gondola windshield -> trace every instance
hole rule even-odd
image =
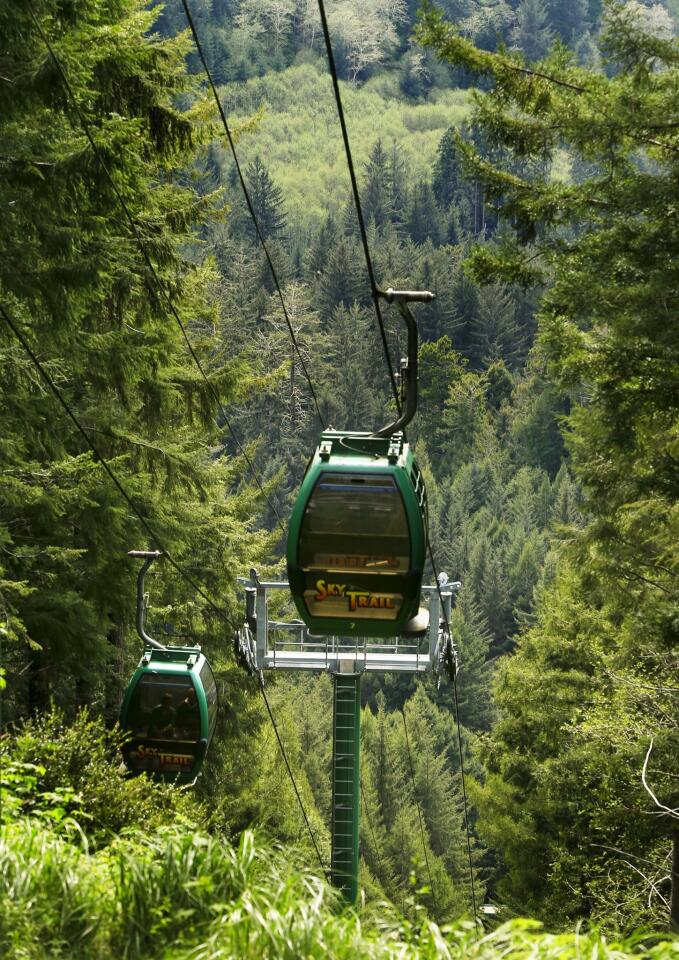
[[[392,476],[345,474],[327,472],[321,474],[309,499],[302,523],[300,546],[300,562],[303,569],[336,571],[355,570],[387,575],[409,570],[410,561],[410,540],[405,509],[402,498]]]
[[[195,691],[190,678],[146,675],[142,677],[136,685],[130,707],[131,726],[137,736],[153,739],[174,740],[197,740],[200,736],[200,713]]]
[[[410,568],[410,538],[405,507],[401,494],[392,476],[388,474],[365,475],[326,471],[320,475],[310,497],[302,520],[299,552],[300,564],[304,572],[323,571],[330,577],[334,574],[361,573],[387,579]],[[305,600],[310,614],[327,617],[346,617],[351,598],[344,590],[336,590],[331,580],[322,579],[315,582],[312,588],[305,591]],[[364,618],[392,620],[397,616],[401,598],[398,593],[379,601],[362,592],[354,605]]]

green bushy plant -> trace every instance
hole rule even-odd
[[[62,712],[53,708],[49,713],[27,721],[14,738],[6,737],[0,748],[0,787],[2,791],[2,819],[6,822],[23,815],[59,823],[75,819],[90,838],[99,844],[107,842],[122,831],[140,824],[153,831],[167,822],[186,822],[201,819],[201,807],[190,795],[166,784],[155,783],[144,777],[130,778],[120,769],[120,746],[123,737],[119,730],[106,731],[101,718],[93,718],[83,710],[68,724]]]
[[[451,960],[531,957],[537,960],[623,960],[634,957],[667,960],[679,957],[679,942],[637,938],[608,941],[595,931],[548,934],[535,921],[514,920],[484,936],[469,920],[441,928],[420,909],[411,920],[404,920],[386,903],[373,921],[363,923],[356,911],[338,908],[337,895],[324,882],[298,865],[288,850],[275,849],[245,832],[237,845],[173,826],[150,834],[138,832],[116,841],[104,850],[92,851],[83,836],[79,844],[70,842],[45,825],[27,819],[4,826],[0,834],[0,950],[5,960],[95,960],[158,958],[165,960],[217,960],[221,958],[325,958],[378,958],[406,960]]]

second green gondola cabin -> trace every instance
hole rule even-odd
[[[120,726],[130,735],[123,748],[124,763],[132,773],[146,772],[157,778],[181,784],[192,782],[199,773],[216,725],[218,702],[217,686],[209,663],[198,647],[172,647],[157,649],[148,647],[145,651],[126,691],[121,710]]]
[[[390,637],[423,630],[417,618],[426,549],[427,507],[423,480],[410,448],[400,433],[384,438],[369,434],[325,431],[308,468],[292,514],[287,545],[288,578],[293,599],[303,620],[313,634],[370,637]]]

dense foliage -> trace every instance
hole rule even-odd
[[[184,70],[185,41],[148,36],[154,18],[138,3],[79,3],[75,11],[47,1],[37,11],[66,73],[68,88],[29,14],[16,8],[2,8],[1,177],[0,284],[2,307],[20,329],[101,456],[110,463],[131,499],[167,548],[215,595],[230,596],[236,565],[259,554],[255,498],[247,485],[237,496],[224,494],[240,486],[241,464],[223,458],[223,427],[215,426],[212,396],[188,354],[180,326],[168,307],[170,300],[224,400],[247,387],[252,375],[237,354],[226,355],[219,332],[218,275],[210,258],[185,255],[186,238],[211,214],[216,198],[171,179],[211,130],[209,123],[174,107],[176,99],[192,84]],[[44,707],[52,694],[63,704],[99,703],[112,713],[117,710],[134,582],[126,550],[154,545],[100,464],[3,320],[0,324],[2,379],[2,579],[6,653],[11,679],[6,714]],[[171,597],[178,632],[194,630],[226,631],[213,609],[202,610],[194,591],[166,567],[160,594]],[[98,152],[89,143],[77,111],[84,116]],[[136,226],[127,222],[121,197]]]
[[[135,571],[126,550],[155,545],[0,317],[1,488],[0,493],[0,637],[8,684],[3,701],[3,946],[10,957],[75,956],[350,956],[643,956],[646,945],[605,943],[598,934],[549,936],[520,921],[480,938],[469,925],[445,926],[471,910],[456,720],[474,801],[470,845],[477,896],[558,927],[591,917],[609,929],[666,924],[677,795],[677,356],[676,311],[677,53],[673,5],[562,0],[445,0],[444,15],[428,9],[412,39],[417,4],[398,0],[327,0],[378,283],[434,291],[435,303],[420,307],[420,406],[409,433],[429,490],[431,540],[437,566],[462,582],[451,623],[462,666],[456,690],[397,676],[363,681],[361,872],[368,925],[343,912],[314,872],[319,865],[256,686],[232,664],[229,640],[241,612],[234,580],[253,566],[283,576],[281,532],[319,429],[315,409],[193,51],[178,0],[150,9],[140,0],[39,0],[33,17],[17,4],[0,12],[0,301],[165,547],[216,602],[217,611],[167,562],[149,578],[151,628],[174,640],[202,643],[217,670],[222,704],[219,728],[194,795],[120,776],[110,761],[120,743],[111,726],[140,643],[132,631]],[[191,5],[230,120],[258,219],[275,262],[289,314],[326,422],[364,430],[394,414],[321,43],[316,3],[288,0],[196,0]],[[271,679],[269,696],[322,860],[329,860],[331,684],[327,677]],[[392,357],[402,352],[402,323],[394,310],[385,318]],[[206,386],[188,350],[175,310],[211,382]],[[53,44],[72,94],[44,42]],[[292,613],[280,597],[271,613]]]
[[[475,117],[490,147],[506,160],[496,164],[459,141],[470,175],[478,177],[510,231],[474,251],[469,265],[480,280],[550,283],[539,309],[540,341],[554,383],[573,400],[565,423],[572,468],[583,490],[586,526],[561,557],[556,578],[540,597],[537,619],[498,674],[495,697],[502,715],[484,750],[489,777],[479,792],[481,832],[503,852],[507,872],[500,888],[511,901],[553,919],[616,914],[621,923],[668,910],[672,840],[677,843],[677,677],[679,641],[677,630],[677,488],[678,358],[676,271],[677,247],[671,212],[677,201],[677,100],[679,47],[633,5],[609,1],[600,45],[607,58],[607,73],[583,69],[563,46],[529,69],[520,58],[478,50],[433,10],[426,12],[418,35],[450,62],[493,81],[491,92],[479,98]],[[548,175],[556,151],[569,150],[572,177],[560,183]]]
[[[188,795],[141,780],[124,780],[107,759],[101,728],[82,719],[70,730],[60,729],[56,717],[49,728],[27,728],[20,747],[9,756],[4,750],[3,821],[0,825],[0,948],[6,960],[29,960],[127,957],[131,960],[160,957],[176,960],[215,960],[219,957],[342,958],[489,958],[504,955],[556,958],[616,958],[647,957],[658,960],[677,956],[675,946],[658,938],[606,939],[596,933],[548,935],[533,921],[514,921],[480,938],[469,922],[440,928],[419,908],[406,920],[386,903],[377,904],[360,918],[352,911],[338,909],[337,895],[293,853],[245,830],[235,843],[222,835],[205,831],[206,810]],[[74,730],[87,735],[91,757],[96,757],[99,782],[97,789],[74,761]],[[127,828],[111,822],[115,807],[126,808]],[[42,766],[28,764],[25,759],[36,748],[44,753]],[[49,780],[53,790],[42,789]]]

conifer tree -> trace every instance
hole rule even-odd
[[[437,150],[437,155],[434,164],[432,186],[435,198],[440,207],[444,210],[448,208],[456,197],[460,186],[460,170],[458,153],[454,131],[450,128],[442,137]]]
[[[508,221],[521,225],[514,240],[506,236],[501,247],[478,249],[472,258],[475,278],[530,283],[551,281],[539,307],[540,339],[555,386],[571,403],[563,406],[572,471],[582,493],[583,528],[579,533],[565,469],[553,482],[553,513],[570,524],[568,547],[562,548],[555,577],[546,578],[533,624],[499,675],[496,694],[503,715],[491,738],[487,758],[490,774],[481,790],[483,834],[501,849],[507,873],[501,887],[511,901],[554,922],[610,914],[612,900],[619,923],[666,922],[667,906],[655,885],[628,868],[631,858],[669,858],[673,826],[666,812],[679,802],[672,771],[678,743],[675,710],[669,719],[663,698],[676,673],[676,612],[677,474],[670,435],[677,418],[675,284],[676,240],[665,215],[677,202],[677,101],[674,95],[679,59],[676,41],[658,35],[634,5],[607,1],[602,41],[608,60],[607,73],[587,71],[563,48],[534,67],[476,48],[429,10],[419,33],[453,64],[492,80],[476,119],[507,160],[493,164],[467,150],[466,157]],[[507,169],[508,160],[549,162],[565,144],[577,161],[578,180],[558,185],[545,173],[527,177]],[[650,742],[657,746],[655,776],[664,812],[644,789],[641,775]],[[648,695],[643,709],[637,696],[641,689]]]
[[[521,50],[528,62],[539,60],[546,54],[553,39],[553,33],[550,28],[547,10],[544,0],[521,0],[516,12],[516,21],[511,33],[512,44],[517,49]]]
[[[390,184],[389,158],[382,145],[381,140],[377,140],[372,149],[369,159],[365,165],[363,186],[361,192],[361,205],[366,223],[371,220],[378,230],[385,227],[387,223],[391,223],[394,215],[394,199]]]
[[[364,268],[357,248],[350,238],[342,237],[333,246],[319,281],[319,295],[318,299],[321,318],[325,321],[329,321],[335,309],[340,305],[348,307],[355,302],[360,301],[365,289],[364,278]]]
[[[408,234],[415,243],[422,244],[428,239],[436,246],[441,242],[442,232],[439,223],[439,215],[430,183],[423,180],[418,184],[413,193],[406,226]]]
[[[480,289],[478,293],[478,309],[470,331],[471,360],[475,367],[487,367],[494,361],[501,360],[511,369],[515,369],[517,365],[521,346],[514,303],[507,287],[499,284],[494,284]]]
[[[213,425],[214,403],[190,357],[162,290],[169,292],[216,389],[228,400],[227,387],[248,374],[241,360],[225,358],[219,336],[220,316],[214,297],[217,278],[212,262],[184,258],[186,238],[212,207],[209,195],[199,203],[194,188],[168,183],[169,171],[192,160],[193,144],[212,132],[190,113],[179,113],[174,102],[192,87],[185,70],[186,37],[166,41],[150,34],[155,15],[133,0],[107,6],[87,1],[67,13],[54,0],[45,0],[31,8],[55,50],[71,88],[73,99],[28,10],[16,5],[2,11],[4,81],[0,90],[0,134],[3,144],[0,202],[8,214],[0,221],[0,298],[87,432],[166,545],[209,585],[223,591],[244,543],[244,524],[223,492],[235,481],[235,467],[208,456],[208,446],[219,449],[224,441]],[[51,695],[68,707],[104,701],[111,710],[118,694],[125,655],[125,630],[134,609],[134,570],[126,556],[127,550],[152,544],[96,457],[60,407],[5,324],[0,322],[0,348],[3,461],[8,479],[1,493],[5,607],[11,626],[11,715],[43,707]],[[156,595],[173,603],[180,630],[202,633],[210,619],[194,592],[171,569],[158,572]],[[117,186],[142,237],[160,286],[139,247],[111,181]],[[78,112],[82,110],[111,180],[83,131]],[[229,550],[226,531],[238,531]]]
[[[246,168],[244,174],[252,204],[261,233],[265,241],[270,239],[279,240],[285,236],[287,221],[282,192],[272,179],[268,169],[258,154]],[[253,222],[243,200],[239,200],[238,212],[233,219],[232,230],[238,235],[246,236],[254,243],[258,242]]]

